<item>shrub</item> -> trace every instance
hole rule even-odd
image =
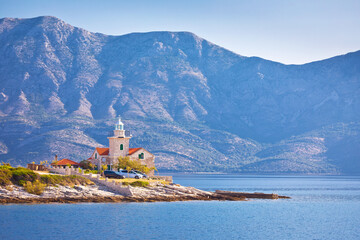
[[[28,181],[33,182],[38,178],[36,173],[35,173],[31,170],[21,167],[19,167],[12,170],[12,177],[11,181],[15,184],[19,185],[23,185],[24,183]]]
[[[79,163],[79,164],[82,169],[88,169],[90,170],[95,168],[95,165],[88,160],[84,160]]]
[[[41,195],[45,189],[46,186],[47,185],[42,183],[38,180],[37,180],[33,182],[27,181],[24,185],[24,187],[27,192],[32,194]]]
[[[61,177],[63,176],[57,175],[40,175],[40,180],[41,182],[46,184],[49,185],[54,185],[58,184],[61,180]]]
[[[0,169],[12,169],[12,166],[9,164],[5,164],[5,163],[2,165],[0,165]]]
[[[4,168],[0,168],[0,186],[4,186],[13,184],[12,183],[11,181],[12,175],[12,171],[10,169]]]
[[[49,185],[53,186],[60,185],[64,186],[85,185],[93,185],[94,183],[90,180],[86,178],[80,176],[70,175],[72,176],[52,175],[53,174],[45,175],[41,175],[37,174],[31,170],[26,168],[20,167],[14,168],[9,165],[0,165],[0,186],[5,186],[15,184],[20,186],[24,186],[26,191],[38,192],[43,188]]]
[[[130,183],[131,186],[136,187],[147,187],[149,184],[149,182],[143,181],[137,181]]]

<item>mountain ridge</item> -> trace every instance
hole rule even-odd
[[[90,32],[70,25],[52,16],[25,20],[0,20],[0,80],[2,87],[0,94],[0,154],[0,159],[23,164],[35,158],[39,160],[51,159],[54,154],[79,160],[87,157],[95,146],[107,145],[106,137],[111,128],[111,120],[120,115],[126,119],[127,128],[133,131],[133,143],[147,148],[158,156],[157,161],[160,169],[186,171],[219,171],[270,173],[324,173],[333,174],[354,172],[346,164],[332,159],[345,149],[351,154],[345,159],[357,159],[358,130],[360,103],[359,93],[360,51],[301,65],[288,65],[254,57],[244,57],[188,32],[160,32],[136,33],[114,36]],[[331,133],[339,123],[343,128]],[[344,143],[353,139],[354,147]]]
[[[288,64],[276,61],[270,59],[266,59],[258,56],[245,56],[235,52],[230,49],[223,47],[195,34],[195,33],[188,31],[165,31],[167,30],[161,31],[139,32],[133,32],[117,35],[110,34],[106,34],[99,32],[94,32],[86,30],[85,28],[72,26],[72,25],[57,17],[55,16],[47,15],[45,16],[41,16],[30,18],[20,18],[8,17],[0,18],[0,21],[5,20],[15,20],[20,21],[27,20],[42,19],[40,20],[47,19],[51,19],[62,22],[63,23],[74,28],[78,29],[83,30],[92,34],[103,35],[103,36],[114,37],[121,37],[129,35],[131,35],[157,33],[188,33],[219,47],[232,53],[241,57],[251,58],[255,58],[272,62],[281,64],[287,66],[300,66],[313,63],[320,62],[339,57],[354,53],[360,53],[360,48],[359,50],[355,50],[327,58],[312,61],[300,64]]]

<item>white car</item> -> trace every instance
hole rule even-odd
[[[127,178],[132,178],[139,179],[144,177],[142,175],[137,173],[132,170],[128,172],[127,170],[120,170],[118,173],[123,176]]]

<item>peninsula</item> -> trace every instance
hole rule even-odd
[[[181,201],[202,200],[206,201],[217,200],[223,201],[227,200],[232,201],[244,201],[253,198],[269,199],[290,198],[275,194],[253,193],[242,193],[222,191],[209,192],[200,190],[193,187],[187,187],[161,180],[135,180],[131,182],[122,181],[108,181],[108,179],[103,180],[91,174],[66,175],[54,174],[40,174],[28,169],[20,167],[14,168],[8,165],[0,165],[0,204],[13,203],[65,203],[88,202],[151,202],[164,201],[168,202],[175,201]]]

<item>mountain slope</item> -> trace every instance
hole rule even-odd
[[[143,146],[156,154],[159,169],[189,171],[234,171],[280,173],[357,173],[349,164],[358,166],[360,102],[360,51],[305,65],[286,65],[254,57],[242,57],[188,32],[162,32],[136,33],[120,36],[109,36],[73,27],[54,17],[39,17],[31,19],[14,19],[6,18],[0,20],[0,160],[22,163],[50,159],[55,154],[80,160],[88,157],[94,146],[107,145],[107,133],[111,131],[114,118],[120,114],[125,120],[126,128],[132,130],[134,147]],[[344,128],[335,132],[328,130],[340,125]]]

